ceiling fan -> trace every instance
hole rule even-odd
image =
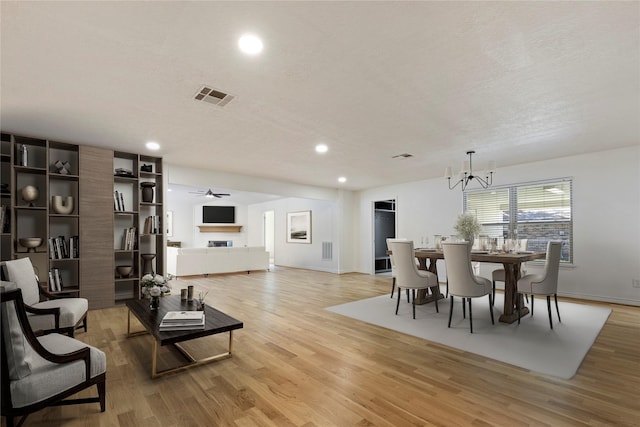
[[[228,193],[214,193],[210,188],[207,190],[200,190],[193,192],[188,192],[191,194],[195,194],[209,198],[220,198],[224,196],[230,196],[230,194]]]

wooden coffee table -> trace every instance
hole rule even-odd
[[[180,300],[180,296],[166,296],[161,299],[160,308],[156,311],[151,311],[149,307],[149,300],[145,299],[131,300],[125,301],[128,308],[127,337],[150,333],[153,337],[151,373],[152,378],[219,360],[231,357],[232,350],[233,330],[243,328],[243,322],[239,321],[212,307],[205,305],[205,329],[171,331],[159,331],[159,324],[166,313],[170,311],[195,310],[195,304]],[[183,348],[179,343],[225,332],[229,332],[228,351],[201,359],[196,359]],[[157,369],[157,360],[158,346],[173,345],[187,358],[187,364],[180,366],[159,371]],[[144,331],[131,332],[131,316],[132,312],[144,327]]]

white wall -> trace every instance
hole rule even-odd
[[[337,202],[333,201],[316,200],[299,198],[286,198],[279,200],[250,205],[248,209],[249,239],[251,245],[258,244],[263,245],[263,217],[265,211],[274,211],[275,235],[274,243],[275,251],[274,264],[276,265],[340,273],[339,262],[340,257],[338,228],[336,224],[337,214]],[[312,210],[312,244],[292,243],[286,243],[286,224],[287,212],[305,211]],[[322,242],[333,242],[333,256],[331,260],[322,260]]]
[[[574,267],[562,268],[560,274],[559,295],[640,305],[640,288],[632,288],[632,279],[640,279],[640,146],[500,168],[493,184],[502,185],[562,177],[573,177],[574,253]],[[367,190],[358,194],[360,211],[358,265],[359,272],[372,273],[372,201],[393,198],[397,199],[398,236],[420,241],[421,235],[452,234],[455,217],[462,211],[462,193],[458,190],[449,190],[444,179],[434,179]],[[495,266],[487,264],[481,267],[481,275],[488,277]],[[540,270],[528,263],[531,273]],[[438,265],[441,278],[445,266]]]

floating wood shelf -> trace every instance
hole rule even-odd
[[[242,227],[241,225],[199,225],[200,232],[240,232]]]

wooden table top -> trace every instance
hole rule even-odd
[[[490,253],[487,251],[471,251],[471,261],[476,262],[485,262],[506,264],[514,264],[546,258],[546,252],[534,252],[526,251],[514,253],[508,253],[502,252]],[[445,259],[442,250],[428,249],[423,249],[419,248],[415,250],[415,256],[418,258]]]
[[[244,323],[208,305],[205,305],[205,329],[170,331],[159,331],[159,325],[165,314],[169,311],[191,311],[196,309],[195,300],[192,304],[186,301],[182,301],[179,295],[173,296],[160,297],[160,308],[156,311],[151,311],[149,307],[150,301],[147,299],[126,300],[126,305],[135,316],[162,346],[229,331],[242,328]]]

